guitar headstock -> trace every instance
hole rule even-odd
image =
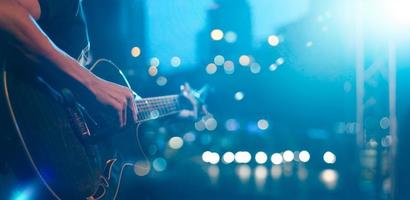
[[[180,116],[183,117],[191,117],[195,119],[202,118],[200,117],[207,116],[211,116],[211,115],[208,111],[205,102],[208,90],[208,86],[203,86],[200,90],[196,90],[192,89],[188,83],[183,84],[185,85],[181,85],[181,96],[185,98],[189,103],[192,107],[189,109],[184,109],[180,112]]]

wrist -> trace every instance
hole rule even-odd
[[[96,87],[101,80],[101,79],[93,74],[87,70],[87,72],[89,72],[85,77],[81,78],[80,78],[79,82],[85,86],[87,88],[93,93],[95,93]]]

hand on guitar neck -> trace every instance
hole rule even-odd
[[[206,91],[206,87],[205,87],[198,91],[193,90],[187,83],[181,86],[181,92],[180,94],[146,98],[138,99],[135,101],[137,113],[137,123],[156,119],[162,117],[174,114],[178,114],[181,118],[193,118],[194,120],[198,119],[201,115],[211,115],[207,110],[205,103]]]
[[[134,98],[133,93],[129,88],[101,79],[89,88],[100,103],[110,106],[114,108],[118,114],[119,121],[120,123],[120,127],[124,127],[127,122],[127,112],[128,108],[131,110],[134,121],[137,119],[136,107]]]

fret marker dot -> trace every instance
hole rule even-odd
[[[152,111],[150,113],[151,119],[157,119],[159,116],[159,111],[157,110]]]

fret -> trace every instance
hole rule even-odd
[[[177,113],[181,110],[178,99],[180,97],[177,95],[169,95],[167,96],[153,97],[136,100],[135,102],[137,109],[137,115],[138,119],[137,122],[147,121],[150,120],[165,116],[171,115]]]

